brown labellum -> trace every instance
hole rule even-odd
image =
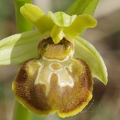
[[[12,87],[12,88],[17,99],[22,104],[31,111],[38,114],[43,115],[47,115],[49,112],[52,113],[58,112],[58,115],[63,118],[66,117],[74,115],[81,111],[88,103],[91,100],[92,96],[92,91],[93,83],[91,73],[89,68],[87,64],[82,60],[78,58],[76,59],[73,58],[74,48],[73,44],[69,41],[65,39],[63,39],[60,43],[56,44],[54,44],[50,38],[42,40],[39,44],[38,49],[40,54],[40,58],[38,59],[34,59],[26,61],[21,67],[13,82]]]

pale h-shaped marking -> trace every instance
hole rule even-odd
[[[74,85],[74,83],[73,79],[68,73],[66,69],[67,67],[72,73],[71,68],[71,64],[67,65],[65,62],[51,61],[45,61],[47,62],[43,62],[42,65],[40,62],[40,66],[43,66],[39,68],[37,77],[35,81],[35,85],[40,84],[44,84],[46,87],[46,95],[47,95],[50,89],[50,82],[52,78],[53,80],[52,75],[55,74],[57,75],[57,78],[55,77],[58,81],[58,85],[61,87],[67,86],[67,85],[71,87],[75,86]]]

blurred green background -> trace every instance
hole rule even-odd
[[[91,102],[82,112],[75,116],[67,118],[67,120],[119,120],[120,112],[120,0],[100,0],[100,2],[97,8],[94,16],[98,20],[98,24],[96,28],[87,30],[83,37],[92,43],[100,53],[104,60],[108,69],[109,77],[109,81],[106,87],[100,82],[94,78],[94,82],[93,99]],[[12,120],[12,114],[14,106],[14,97],[11,88],[12,79],[13,80],[18,68],[15,64],[11,66],[0,66],[0,120]],[[0,39],[16,33],[15,18],[15,12],[14,7],[13,0],[0,0]],[[61,10],[65,11],[68,7],[74,0],[43,0],[34,0],[33,3],[36,4],[42,8],[45,12],[49,10],[56,11]],[[48,115],[45,120],[59,120],[61,119],[56,116],[58,115]],[[37,116],[33,116],[39,118],[38,114]]]

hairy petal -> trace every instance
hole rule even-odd
[[[92,75],[97,78],[106,85],[108,81],[108,77],[107,79],[108,76],[106,67],[104,62],[102,58],[95,48],[94,47],[94,46],[85,40],[79,37],[78,36],[75,40],[75,48],[76,48],[75,52],[77,57],[79,57],[85,61],[86,61],[86,62],[89,66],[92,72]]]
[[[27,60],[32,58],[36,58],[38,57],[37,50],[37,46],[40,39],[40,34],[36,31],[27,31],[29,32],[25,32],[21,34],[16,34],[9,37],[5,38],[0,41],[0,65],[6,65],[15,64],[19,64]]]

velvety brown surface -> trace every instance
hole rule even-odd
[[[78,108],[79,108],[86,102],[88,102],[88,99],[90,94],[92,90],[92,83],[93,85],[91,74],[89,68],[85,62],[79,59],[73,59],[71,60],[72,66],[72,71],[67,68],[66,66],[66,69],[69,75],[73,78],[74,82],[74,86],[72,87],[67,85],[67,86],[62,87],[58,85],[58,77],[55,73],[53,74],[52,75],[50,81],[50,89],[47,95],[46,92],[46,85],[44,84],[39,84],[35,85],[35,81],[38,73],[38,69],[42,66],[39,65],[39,59],[32,59],[34,60],[30,60],[23,64],[18,73],[13,83],[13,90],[18,100],[31,111],[42,114],[48,114],[48,112],[53,112],[58,111],[61,113],[66,113],[66,117],[67,115],[67,113],[74,111]]]

